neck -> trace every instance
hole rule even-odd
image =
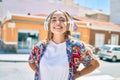
[[[56,35],[58,36],[53,36],[53,39],[52,40],[57,44],[67,41],[66,40],[64,36],[60,36]]]

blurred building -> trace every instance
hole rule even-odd
[[[110,10],[111,8],[110,13],[110,21],[116,24],[119,24],[120,26],[120,10],[119,3],[120,5],[120,0],[111,0],[111,4],[109,5],[111,5]]]
[[[85,14],[91,12],[95,13],[99,13],[98,12],[89,8],[81,6],[79,6],[72,1],[74,0],[20,0],[22,1],[16,0],[1,0],[0,3],[0,20],[2,20],[4,16],[5,16],[9,13],[18,14],[22,14],[27,15],[28,13],[33,15],[34,14],[40,14],[38,13],[44,14],[48,14],[54,10],[58,9],[67,11],[68,12],[72,15],[83,16],[87,15]]]
[[[71,14],[74,21],[74,28],[73,26],[74,31],[72,32],[72,36],[77,39],[80,40],[84,41],[84,42],[96,47],[100,47],[105,44],[111,44],[120,45],[120,26],[109,22],[109,15],[106,14],[100,11],[91,10],[91,9],[85,7],[79,6],[78,5],[73,3],[73,0],[46,0],[48,1],[40,0],[20,0],[22,1],[16,0],[1,0],[0,5],[0,17],[2,24],[1,22],[0,31],[0,37],[2,40],[4,44],[3,47],[5,50],[6,51],[10,51],[19,53],[23,51],[24,53],[28,53],[31,49],[38,41],[43,40],[46,36],[46,32],[44,29],[44,24],[43,24],[47,15],[54,10],[59,9],[65,10]]]
[[[90,13],[92,12],[88,13],[87,12],[85,16],[91,19],[102,21],[109,22],[109,15],[105,14],[106,13],[96,12],[92,13],[94,12]]]
[[[89,37],[89,44],[90,44],[96,47],[100,47],[105,44],[107,44],[120,45],[120,26],[115,24],[111,22],[102,21],[98,20],[90,19],[91,18],[82,17],[74,16],[74,18],[81,21],[88,22],[88,25],[85,27],[80,27],[83,28],[88,28],[89,35],[84,35],[86,34],[82,35],[81,31],[80,34],[81,32],[81,36],[88,37]],[[84,39],[86,39],[85,37]]]
[[[28,53],[35,44],[41,40],[45,39],[46,35],[46,31],[44,30],[44,26],[45,16],[42,16],[38,15],[40,16],[24,15],[12,14],[8,16],[5,16],[3,23],[1,27],[2,34],[1,37],[4,42],[3,48],[7,51],[15,52],[20,53],[23,51],[25,54],[25,52]],[[83,35],[89,35],[89,33],[88,29],[86,28],[80,29],[80,27],[84,27],[88,25],[86,24],[88,23],[79,21],[74,20],[74,30],[75,32],[71,35],[73,36],[77,39],[79,39],[80,41],[80,39],[85,41],[85,42],[89,43],[89,36],[88,37],[80,36],[80,32],[82,32]],[[85,38],[87,39],[84,39]]]

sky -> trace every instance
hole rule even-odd
[[[110,14],[110,0],[75,0],[73,1],[79,5],[83,6],[96,10],[101,10],[105,13]]]

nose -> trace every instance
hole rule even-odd
[[[58,20],[57,19],[56,24],[60,24],[60,21]]]

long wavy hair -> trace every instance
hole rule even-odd
[[[48,31],[47,36],[45,41],[47,45],[49,42],[49,41],[53,39],[53,34],[50,29],[51,18],[53,17],[54,13],[59,11],[63,13],[68,23],[67,27],[70,27],[70,23],[68,22],[71,20],[71,16],[68,14],[68,12],[61,10],[56,10],[54,11],[49,15],[48,16],[46,19],[48,20],[46,20],[48,23]],[[67,30],[64,34],[65,39],[67,39],[71,34],[70,30]]]

